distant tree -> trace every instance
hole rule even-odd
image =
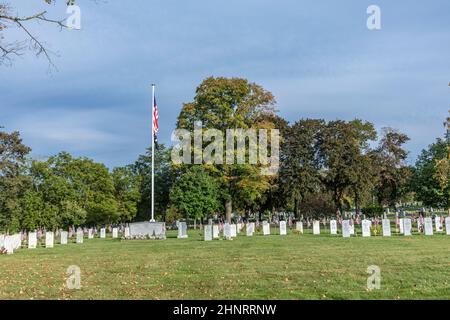
[[[137,213],[137,206],[141,196],[140,191],[140,186],[142,177],[136,174],[133,169],[133,166],[127,166],[125,167],[115,168],[112,173],[112,177],[114,182],[115,193],[114,191],[115,198],[118,204],[118,208],[120,216],[120,220],[123,222],[129,222],[134,219]]]
[[[294,212],[297,217],[299,216],[300,204],[308,194],[318,193],[323,189],[320,177],[320,167],[321,163],[319,158],[318,145],[325,123],[323,120],[305,119],[297,122],[291,127],[287,131],[282,148],[282,155],[281,166],[279,174],[280,188],[285,202],[293,204]]]
[[[26,173],[26,158],[31,149],[23,144],[19,132],[8,133],[1,130],[0,126],[0,229],[12,231],[16,231],[20,229],[20,218],[22,210],[21,205],[21,199],[29,188],[30,184],[30,180]]]
[[[171,201],[178,211],[182,213],[188,219],[202,219],[213,213],[217,212],[220,208],[220,204],[218,196],[218,186],[217,181],[208,174],[202,166],[193,166],[178,179],[176,181],[171,191],[170,196]]]
[[[369,151],[369,141],[376,139],[376,131],[371,123],[359,120],[355,120],[348,122],[339,120],[329,122],[322,132],[319,145],[319,152],[323,167],[322,174],[322,180],[332,194],[333,200],[337,209],[343,211],[344,200],[347,192],[355,194],[356,206],[359,207],[359,198],[358,188],[368,181],[370,174],[366,175],[365,171],[371,172],[371,163],[367,158]]]
[[[441,207],[450,208],[450,185],[448,172],[446,179],[446,185],[442,185],[442,181],[437,173],[436,161],[447,157],[448,155],[448,144],[446,140],[442,139],[437,139],[435,143],[431,144],[427,149],[423,150],[416,163],[414,174],[412,180],[413,189],[416,193],[417,199],[428,206]]]
[[[170,203],[170,191],[177,173],[172,166],[171,161],[171,150],[167,148],[162,144],[159,144],[157,149],[155,151],[155,218],[165,220],[165,215]],[[149,220],[151,219],[151,149],[148,149],[146,154],[140,156],[133,166],[132,169],[139,178],[140,187],[139,188],[140,198],[138,202],[136,220],[140,221]]]
[[[305,195],[305,196],[299,204],[299,210],[304,218],[306,217],[316,219],[320,219],[324,217],[332,217],[336,215],[336,210],[332,195],[329,193],[315,192],[317,193],[309,193]]]
[[[225,133],[227,129],[246,129],[251,128],[258,129],[267,126],[267,117],[263,118],[262,115],[269,115],[274,113],[275,100],[272,94],[255,83],[251,83],[244,79],[234,78],[217,78],[211,77],[206,79],[199,85],[193,102],[184,104],[179,116],[177,124],[177,129],[193,130],[196,122],[202,122],[202,129],[215,129]],[[233,209],[243,209],[257,199],[261,199],[270,186],[267,177],[259,175],[255,165],[235,165],[226,164],[220,165],[208,166],[213,175],[219,179],[221,185],[220,190],[224,204],[226,220],[230,222]]]
[[[407,166],[406,161],[408,153],[404,148],[404,144],[409,141],[409,137],[391,128],[383,128],[382,138],[381,139],[378,147],[375,151],[376,161],[377,166],[376,170],[377,172],[378,184],[376,189],[376,193],[379,203],[384,205],[388,205],[393,208],[396,204],[408,191],[408,182],[412,174],[411,169]]]

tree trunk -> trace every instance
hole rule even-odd
[[[232,206],[232,201],[233,200],[230,199],[226,200],[225,205],[226,216],[226,220],[230,225],[231,223]]]

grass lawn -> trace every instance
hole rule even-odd
[[[304,235],[239,237],[232,241],[203,242],[198,230],[189,232],[190,239],[176,239],[176,232],[169,232],[167,241],[125,241],[109,239],[85,240],[83,245],[71,244],[64,246],[57,245],[52,249],[39,248],[34,250],[23,249],[10,256],[0,255],[0,299],[381,299],[450,299],[450,236],[440,235],[429,237],[417,234],[412,237],[394,236],[390,238],[379,237],[346,239],[325,234],[318,236],[310,235],[311,229]],[[82,290],[70,290],[66,288],[66,270],[71,264],[81,267]],[[370,264],[381,267],[381,290],[367,291],[367,268]]]

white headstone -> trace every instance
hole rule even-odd
[[[208,225],[210,224],[204,226],[204,241],[212,241],[213,239],[212,225]]]
[[[248,223],[246,229],[246,236],[253,236],[254,230],[254,224],[252,223]]]
[[[428,236],[432,236],[433,234],[433,223],[432,218],[428,217],[427,216],[424,220],[424,225],[425,235]]]
[[[54,246],[54,233],[52,232],[46,232],[45,242],[46,248],[53,248]]]
[[[35,249],[37,246],[37,233],[35,232],[30,232],[28,235],[28,248],[31,249]]]
[[[399,221],[400,234],[404,234],[404,219],[402,218],[400,218]]]
[[[0,234],[0,248],[3,248],[4,247],[5,239],[5,235]]]
[[[391,235],[391,227],[390,220],[388,219],[383,219],[382,222],[382,226],[383,236],[388,237],[392,236]]]
[[[280,221],[279,224],[280,231],[280,235],[287,235],[286,221]]]
[[[438,216],[435,217],[435,222],[436,232],[443,232],[442,224],[441,222],[441,218]]]
[[[83,229],[82,231],[81,229],[77,231],[76,236],[76,243],[79,244],[83,244],[84,236]]]
[[[237,226],[237,233],[239,234],[241,232],[242,228],[242,224],[240,223],[238,223]]]
[[[226,240],[230,240],[231,238],[231,225],[227,223],[225,223],[224,228],[224,237]]]
[[[20,234],[15,234],[14,237],[14,250],[19,249],[21,248],[22,244],[22,235]]]
[[[88,232],[88,239],[93,239],[94,237],[94,233],[93,229],[89,229]]]
[[[179,222],[178,227],[178,237],[179,239],[188,238],[187,229],[187,223],[185,222]]]
[[[61,231],[60,236],[60,244],[62,245],[66,245],[68,242],[68,232],[66,231]]]
[[[350,221],[348,220],[343,220],[342,223],[342,234],[344,238],[349,238],[350,236]]]
[[[8,235],[4,237],[4,247],[8,255],[9,254],[13,254],[14,250],[14,237],[12,236],[8,236]]]
[[[118,228],[113,228],[112,231],[112,238],[114,239],[118,238]]]
[[[270,225],[268,221],[263,221],[263,235],[265,236],[270,235]]]
[[[350,228],[350,235],[355,235],[355,225],[354,221],[351,221]]]
[[[337,235],[337,221],[335,220],[331,220],[330,223],[330,231],[331,235]]]
[[[301,221],[297,221],[296,224],[296,230],[299,231],[302,235],[303,233],[303,222]]]
[[[106,228],[101,228],[100,231],[100,237],[101,239],[105,239],[106,237]]]
[[[445,219],[446,231],[446,235],[450,235],[450,217],[446,217]]]
[[[130,237],[130,229],[129,227],[125,227],[124,232],[124,237],[126,238]]]
[[[404,218],[406,219],[403,219],[403,223],[404,227],[403,229],[405,237],[406,236],[411,236],[412,234],[412,220],[408,218]]]
[[[363,220],[362,223],[362,236],[365,237],[370,237],[371,235],[371,229],[370,231],[371,225],[371,221],[369,220]]]
[[[234,224],[229,225],[231,226],[231,236],[232,238],[236,238],[237,236],[237,226],[238,225]]]
[[[213,225],[213,239],[219,239],[220,237],[219,230],[219,226],[217,225]]]
[[[316,235],[320,235],[320,221],[313,221],[313,234]]]

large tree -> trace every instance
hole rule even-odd
[[[21,199],[25,193],[29,188],[29,178],[26,174],[26,158],[31,149],[22,143],[22,140],[18,132],[9,133],[2,131],[0,126],[0,229],[13,231],[17,231],[20,227],[21,203]]]
[[[194,166],[189,169],[177,179],[170,193],[170,197],[171,201],[178,211],[183,214],[186,219],[202,219],[211,214],[215,213],[219,210],[220,206],[218,195],[218,187],[217,180],[211,177],[205,169],[201,166]]]
[[[406,161],[408,153],[404,148],[404,144],[409,141],[409,137],[406,135],[391,128],[383,128],[382,135],[379,145],[375,152],[378,176],[378,183],[376,193],[379,203],[383,205],[388,205],[391,207],[395,207],[396,203],[403,197],[408,190],[408,182],[411,175],[411,169],[407,166]]]
[[[225,135],[226,129],[258,129],[267,126],[267,118],[262,115],[269,115],[274,113],[275,100],[272,94],[256,84],[240,78],[218,78],[210,77],[203,81],[196,90],[196,94],[193,102],[184,104],[178,119],[177,128],[193,131],[196,123],[201,123],[202,129],[217,129]],[[209,167],[213,175],[219,180],[221,187],[221,196],[224,203],[226,219],[230,222],[234,204],[236,209],[244,209],[251,202],[261,198],[269,186],[268,178],[261,175],[259,169],[255,165],[247,164],[215,164]]]
[[[431,144],[427,149],[423,150],[417,161],[412,181],[413,189],[416,193],[417,199],[428,206],[441,207],[450,208],[450,176],[447,171],[446,182],[444,185],[437,172],[438,168],[436,164],[439,159],[448,158],[448,142],[443,139],[437,139],[435,143]]]
[[[300,204],[308,194],[317,193],[322,189],[322,184],[320,178],[320,160],[318,150],[318,143],[325,124],[323,120],[308,119],[304,119],[297,122],[288,129],[282,147],[282,158],[279,179],[283,197],[287,203],[293,204],[294,212],[297,218],[299,214]]]
[[[170,190],[177,174],[178,174],[171,164],[171,150],[167,148],[162,144],[158,144],[158,147],[155,151],[155,218],[165,220],[165,216],[170,200]],[[140,188],[139,186],[140,197],[137,210],[136,220],[142,221],[151,219],[151,149],[148,149],[146,154],[140,156],[133,166],[133,170],[139,178]]]
[[[344,204],[343,201],[347,193],[354,191],[366,181],[367,177],[363,175],[364,171],[371,171],[370,167],[371,163],[366,157],[370,150],[369,142],[376,139],[376,131],[371,123],[362,121],[357,119],[349,122],[338,120],[329,122],[320,136],[319,151],[323,167],[322,174],[322,180],[332,194],[333,200],[337,209],[342,212]]]

